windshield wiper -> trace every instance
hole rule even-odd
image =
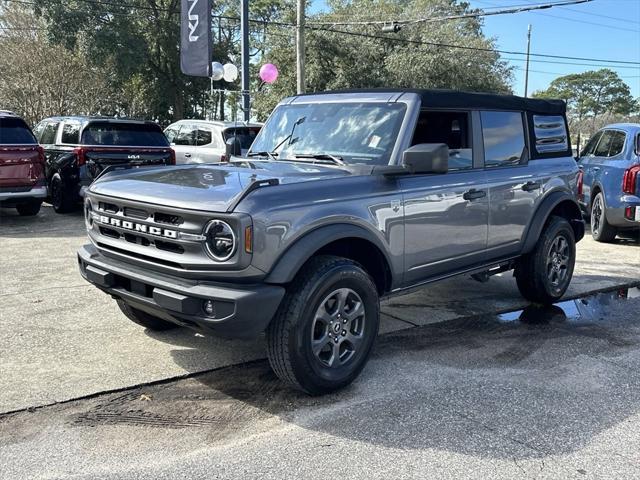
[[[299,153],[293,155],[297,159],[311,159],[324,161],[328,161],[336,165],[340,165],[342,166],[346,165],[342,157],[334,155],[327,153]]]
[[[249,152],[247,153],[247,157],[266,157],[270,159],[274,161],[278,160],[274,157],[277,157],[279,153],[275,152],[263,151],[260,151],[256,152]]]

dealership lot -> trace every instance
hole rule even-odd
[[[0,413],[40,406],[106,391],[124,388],[264,358],[263,341],[239,341],[205,337],[185,329],[159,333],[148,332],[128,321],[110,298],[82,280],[77,270],[75,250],[86,241],[82,214],[57,215],[45,204],[41,213],[35,218],[19,217],[9,210],[3,210],[0,219],[0,241],[2,245],[2,263],[0,267],[0,291],[3,307],[0,313],[3,332],[0,342]],[[527,304],[520,296],[509,273],[482,284],[468,278],[455,278],[405,296],[384,301],[382,331],[387,332],[477,314],[490,314],[523,307]],[[578,246],[576,270],[567,297],[576,297],[585,293],[640,282],[640,246],[633,241],[619,240],[614,244],[595,244],[588,235]]]

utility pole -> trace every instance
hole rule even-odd
[[[300,94],[305,93],[305,53],[304,34],[305,12],[305,0],[297,0],[297,12],[296,35],[297,82],[297,93]]]
[[[528,25],[527,42],[526,64],[525,71],[525,78],[524,97],[528,97],[528,90],[529,68],[530,51],[531,37],[531,24]]]
[[[249,0],[241,0],[241,23],[240,27],[241,33],[241,78],[242,100],[242,108],[244,121],[247,122],[250,120],[250,97],[249,90],[250,86],[249,81],[249,6]]]

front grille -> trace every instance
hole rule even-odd
[[[98,241],[97,246],[106,250],[147,261],[163,265],[174,268],[184,268],[180,263],[174,262],[169,261],[141,254],[102,243]]]
[[[118,213],[120,209],[117,205],[107,202],[99,202],[99,210],[100,210],[107,213],[116,214]]]
[[[124,215],[127,217],[131,217],[139,219],[145,220],[149,218],[149,216],[148,212],[142,209],[135,208],[129,207],[125,207],[124,210]]]
[[[156,212],[154,215],[154,220],[158,223],[168,224],[173,225],[180,225],[185,222],[182,217],[178,215],[172,215],[160,212]]]

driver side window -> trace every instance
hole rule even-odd
[[[473,160],[472,143],[469,112],[439,111],[428,110],[420,113],[412,141],[412,145],[431,143],[445,143],[449,148],[449,171],[455,171],[473,168]]]

